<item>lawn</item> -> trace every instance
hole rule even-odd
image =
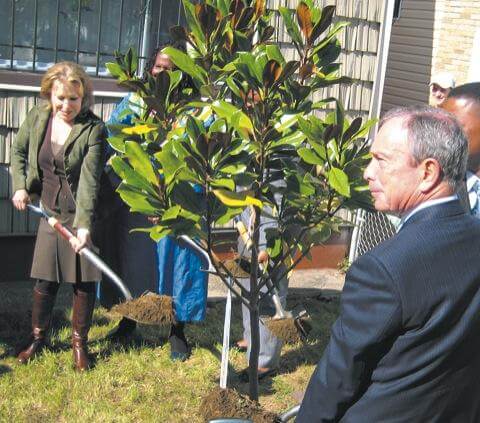
[[[90,332],[89,349],[96,366],[89,372],[78,374],[73,371],[70,344],[71,286],[62,286],[56,304],[50,349],[26,366],[16,365],[15,352],[28,336],[30,329],[31,283],[6,283],[1,285],[3,294],[0,299],[0,421],[29,422],[151,422],[202,422],[199,407],[202,397],[218,383],[223,325],[224,302],[215,303],[208,309],[206,322],[199,325],[190,325],[185,332],[193,347],[192,357],[184,363],[170,362],[166,329],[143,326],[138,329],[135,338],[126,345],[111,344],[105,337],[115,326],[119,319],[100,307],[95,308],[94,324]],[[283,347],[279,374],[262,382],[260,402],[265,409],[279,413],[296,404],[328,340],[329,329],[338,311],[338,298],[328,302],[320,295],[308,298],[293,295],[289,300],[288,309],[302,302],[312,316],[313,328],[308,343]],[[235,374],[246,366],[244,354],[232,347],[230,357],[229,386],[246,393],[248,385],[241,382]],[[240,305],[235,303],[231,338],[238,339],[241,335]]]

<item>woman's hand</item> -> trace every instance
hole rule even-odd
[[[20,189],[15,192],[12,198],[12,202],[15,208],[18,210],[24,211],[29,203],[31,202],[31,199],[28,193],[25,189]]]
[[[77,254],[80,250],[85,247],[91,247],[92,245],[90,234],[89,230],[84,228],[79,228],[77,231],[76,237],[71,238],[69,242],[71,246]]]

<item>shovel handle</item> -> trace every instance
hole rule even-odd
[[[76,238],[71,231],[70,231],[64,226],[54,217],[49,217],[47,220],[49,225],[59,233],[65,240],[69,241],[72,239]]]

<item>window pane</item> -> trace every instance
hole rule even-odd
[[[139,39],[143,25],[144,14],[142,13],[144,8],[144,0],[141,1],[137,0],[124,0],[124,1],[121,44],[120,49],[123,53],[130,47],[134,47],[138,52],[139,46]]]
[[[0,46],[0,69],[10,68],[10,58],[11,48],[9,47],[4,46]]]
[[[55,55],[54,51],[48,50],[36,50],[35,65],[35,70],[38,71],[44,72],[45,71],[54,64],[55,60]]]
[[[77,43],[78,15],[78,4],[79,0],[74,0],[70,1],[60,1],[59,20],[58,48],[66,50],[75,51]]]
[[[11,44],[11,35],[12,15],[11,17],[12,9],[12,0],[2,0],[2,7],[0,7],[0,23],[2,30],[0,33],[0,43]]]
[[[69,61],[76,62],[76,54],[72,52],[69,52],[59,51],[57,55],[57,62],[65,61]]]
[[[83,66],[86,71],[90,74],[96,74],[96,55],[94,54],[85,54],[81,53],[80,55],[79,53],[79,58],[78,63]]]
[[[55,45],[56,23],[57,15],[56,6],[56,2],[48,1],[44,1],[38,0],[37,23],[37,46],[41,47],[50,48],[54,49]]]
[[[159,44],[163,43],[169,40],[170,38],[169,28],[173,26],[178,25],[179,19],[179,11],[181,3],[176,0],[163,0],[161,14],[160,18],[159,35]]]
[[[29,48],[16,47],[13,54],[14,56],[13,68],[20,70],[31,70],[33,67],[33,49]]]
[[[80,51],[95,52],[97,48],[100,7],[99,6],[99,0],[90,0],[87,2],[82,2],[80,24],[80,34],[79,46]]]
[[[120,8],[121,2],[118,0],[103,0],[103,8],[101,30],[101,36],[100,51],[103,53],[113,53],[118,47],[118,41],[120,26]]]
[[[31,46],[33,43],[34,33],[34,24],[35,2],[34,0],[15,0],[15,14],[14,37],[15,44],[25,46]]]

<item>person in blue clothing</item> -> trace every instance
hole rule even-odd
[[[166,237],[160,240],[156,245],[143,234],[127,234],[132,227],[146,227],[145,217],[130,213],[126,205],[122,203],[122,208],[113,221],[117,232],[126,234],[116,243],[110,240],[109,245],[115,251],[109,256],[114,256],[118,265],[117,269],[135,297],[146,290],[155,291],[160,294],[172,296],[173,300],[176,322],[171,326],[169,338],[172,359],[184,361],[190,356],[190,349],[184,333],[185,323],[202,321],[205,317],[207,294],[207,273],[201,271],[202,263],[197,253],[187,247],[181,246],[172,238]],[[134,93],[130,93],[119,103],[106,125],[111,127],[115,124],[132,124],[133,116],[141,114],[142,100]],[[169,57],[160,51],[172,42],[168,42],[158,47],[154,52],[146,67],[146,72],[154,76],[163,71],[171,70],[175,67]],[[135,322],[124,317],[111,337],[119,339],[129,336],[135,330]],[[100,298],[102,305],[110,307],[121,299],[107,295],[107,290],[114,290],[106,284],[101,284]],[[124,112],[128,109],[132,113]]]

